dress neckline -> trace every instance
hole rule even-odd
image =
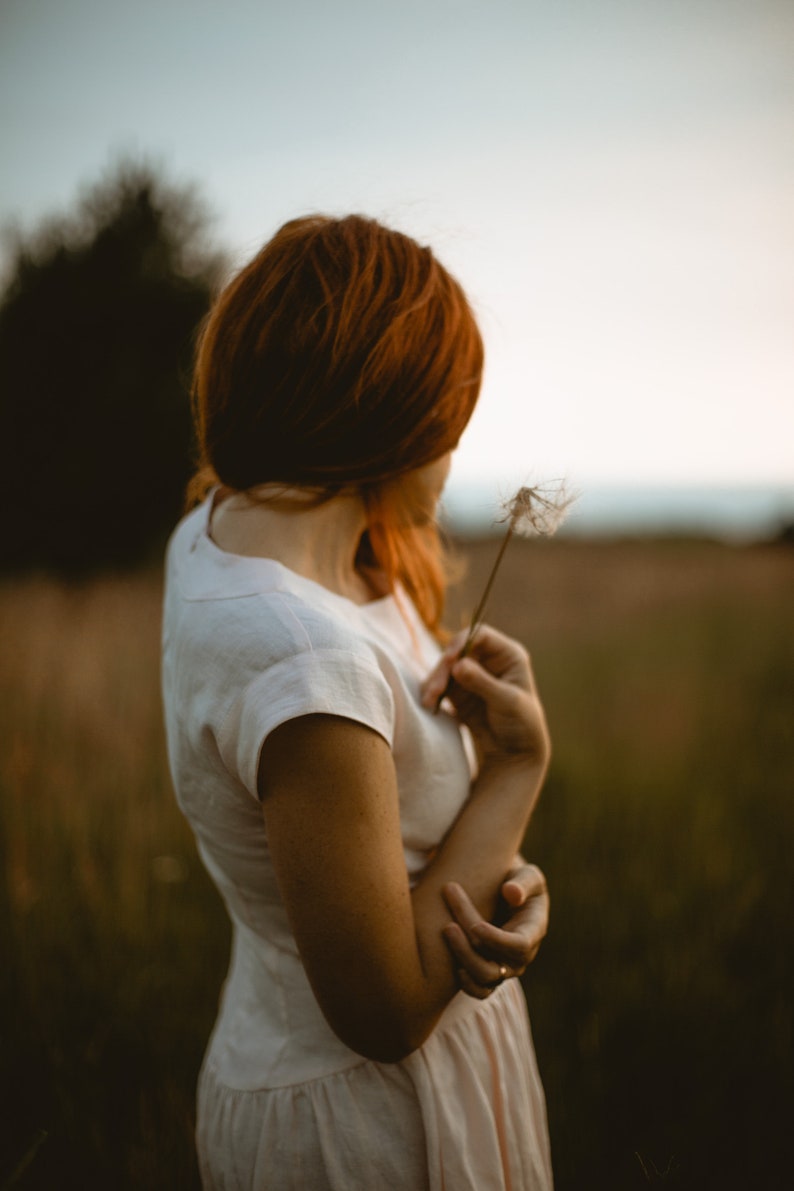
[[[219,488],[214,488],[207,496],[201,509],[202,514],[199,538],[209,556],[228,572],[234,570],[243,582],[247,576],[262,578],[270,572],[274,590],[291,590],[299,595],[302,587],[308,591],[329,599],[338,605],[364,613],[396,608],[399,613],[405,601],[400,592],[390,592],[361,603],[331,589],[319,582],[291,568],[277,559],[261,555],[245,555],[226,550],[215,541],[211,532],[211,523]]]

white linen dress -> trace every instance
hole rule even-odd
[[[397,774],[403,844],[409,877],[415,881],[459,812],[470,786],[470,768],[460,730],[450,716],[429,714],[419,703],[418,686],[438,658],[438,648],[404,595],[359,606],[271,560],[235,556],[219,549],[208,534],[211,498],[181,522],[169,543],[163,633],[163,691],[170,764],[179,804],[192,826],[203,861],[225,901],[233,926],[232,960],[199,1081],[197,1143],[203,1185],[214,1191],[378,1191],[548,1191],[552,1182],[545,1109],[522,988],[509,979],[485,1002],[457,994],[424,1045],[398,1064],[375,1063],[350,1050],[329,1028],[310,988],[275,880],[257,788],[257,771],[262,742],[277,725],[302,714],[329,713],[364,723],[381,734],[392,748]]]

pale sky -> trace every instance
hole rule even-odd
[[[241,263],[286,219],[311,210],[370,213],[430,243],[473,298],[485,332],[488,368],[481,403],[455,460],[454,479],[511,483],[565,474],[575,486],[597,482],[794,484],[794,4],[789,0],[542,0],[278,0],[0,0],[1,221],[33,226],[41,216],[62,211],[123,152],[138,151],[161,162],[173,182],[195,181],[214,212],[216,238]]]

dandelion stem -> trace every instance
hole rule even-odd
[[[465,657],[469,654],[476,634],[481,624],[493,584],[509,542],[515,531],[548,537],[556,530],[573,500],[566,490],[563,482],[552,485],[520,488],[505,505],[505,516],[501,519],[507,522],[507,529],[492,567],[481,598],[471,618],[469,629],[458,659]],[[448,694],[453,682],[451,675],[445,688],[438,698],[434,710],[438,712],[444,699]]]
[[[481,598],[471,618],[468,632],[463,646],[458,655],[458,660],[467,656],[470,651],[475,635],[482,621],[493,584],[506,550],[515,528],[515,517],[512,517],[493,564]],[[451,675],[445,687],[436,702],[435,713],[439,711],[443,701],[449,692],[452,681]]]
[[[493,584],[503,557],[514,531],[514,523],[510,522],[492,567],[482,595],[476,609],[472,615],[469,629],[466,639],[459,656],[463,657],[467,656],[472,644],[474,636],[482,621]]]

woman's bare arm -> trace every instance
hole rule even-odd
[[[380,735],[357,723],[332,716],[308,715],[281,725],[265,742],[260,769],[264,814],[275,870],[307,974],[329,1025],[353,1050],[380,1061],[400,1060],[423,1042],[459,986],[454,963],[442,935],[451,918],[442,893],[451,882],[463,883],[479,913],[490,918],[499,886],[517,851],[548,762],[548,738],[525,652],[517,644],[491,630],[482,630],[471,657],[454,665],[451,656],[445,663],[456,679],[452,697],[461,718],[470,725],[481,756],[481,770],[463,810],[414,891],[409,888],[401,842],[396,779],[391,751]]]

